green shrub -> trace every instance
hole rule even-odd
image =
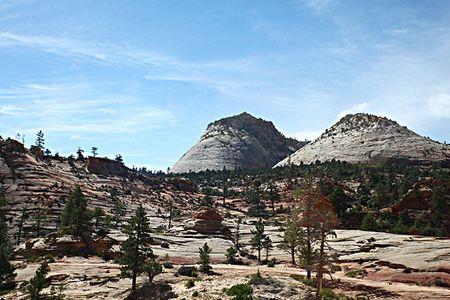
[[[344,274],[348,277],[354,278],[360,276],[362,276],[363,277],[367,275],[367,271],[366,271],[363,269],[356,269],[349,271]]]
[[[198,297],[199,296],[199,292],[198,291],[194,291],[192,294],[192,297]]]
[[[190,279],[186,282],[185,286],[187,289],[191,288],[195,286],[195,281],[194,279]]]
[[[305,276],[300,274],[290,274],[290,277],[295,280],[301,282],[306,285],[309,286],[313,287],[315,286],[314,281],[313,279],[309,279]]]
[[[250,279],[248,283],[248,284],[253,285],[266,285],[270,284],[273,280],[269,277],[265,277],[261,275],[261,274],[258,269],[257,273],[253,274]]]
[[[252,300],[253,289],[251,285],[247,284],[237,284],[233,286],[226,290],[226,294],[229,296],[233,296],[233,300]]]

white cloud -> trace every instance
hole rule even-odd
[[[317,130],[302,130],[289,135],[300,141],[307,140],[308,140],[312,141],[319,137],[325,130],[326,129],[321,129]]]
[[[370,105],[370,103],[366,102],[363,102],[356,104],[347,109],[344,110],[338,113],[337,118],[338,119],[340,119],[345,116],[349,114],[361,113],[368,112],[368,109]]]
[[[427,103],[428,105],[429,110],[432,116],[439,118],[450,118],[450,94],[448,93],[439,93],[441,94],[434,95],[430,97]]]

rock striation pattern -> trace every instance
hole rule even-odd
[[[175,173],[196,172],[205,170],[240,169],[254,169],[272,167],[279,161],[303,146],[307,142],[300,142],[293,139],[287,138],[276,129],[273,123],[253,116],[244,112],[242,114],[222,119],[209,124],[206,131],[195,145],[176,162],[171,171]]]
[[[419,135],[394,121],[386,118],[368,114],[359,113],[347,115],[330,128],[325,131],[319,138],[303,147],[287,158],[278,163],[275,167],[287,165],[290,163],[297,165],[301,163],[309,164],[318,160],[320,161],[339,160],[354,163],[378,162],[393,159],[408,160],[418,162],[425,162],[446,161],[450,160],[450,146],[445,144],[440,143]]]
[[[11,238],[15,238],[22,218],[24,222],[20,240],[37,235],[35,231],[37,216],[41,216],[41,235],[54,231],[59,223],[59,218],[69,194],[76,186],[80,186],[88,201],[88,209],[102,208],[106,214],[110,214],[115,204],[110,195],[110,190],[115,189],[118,197],[125,207],[127,217],[133,213],[140,201],[150,212],[158,208],[164,210],[170,200],[176,208],[186,211],[200,201],[201,195],[194,193],[195,189],[189,180],[176,178],[169,180],[142,174],[129,169],[117,162],[102,158],[86,158],[78,160],[71,160],[61,157],[36,155],[15,140],[9,139],[4,140],[0,138],[0,192],[7,200],[8,222]]]

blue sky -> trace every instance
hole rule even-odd
[[[272,1],[78,1],[0,0],[0,135],[13,137],[18,133],[24,133],[27,146],[34,142],[35,134],[40,128],[45,132],[48,147],[65,155],[72,153],[79,147],[87,150],[96,145],[101,156],[113,157],[121,152],[127,164],[162,169],[172,165],[200,136],[209,122],[222,117],[246,111],[256,116],[271,120],[283,134],[301,139],[314,137],[346,113],[365,112],[387,116],[425,136],[441,141],[450,141],[450,1],[342,1],[338,0]]]

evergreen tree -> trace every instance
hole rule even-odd
[[[78,185],[70,194],[63,211],[61,217],[61,226],[64,233],[80,236],[84,233],[90,232],[90,228],[91,214],[87,207],[87,201],[81,190],[81,189]]]
[[[258,252],[258,262],[261,262],[261,251],[263,248],[263,242],[266,236],[264,233],[264,225],[261,218],[259,218],[255,225],[255,229],[251,230],[252,238],[250,242],[253,249],[256,249]]]
[[[209,273],[210,272],[212,268],[210,265],[210,254],[212,250],[208,245],[207,243],[204,243],[203,247],[199,248],[199,259],[198,263],[200,264],[200,271],[205,273]]]
[[[300,252],[304,260],[307,273],[307,278],[311,280],[311,276],[314,262],[314,251],[313,247],[317,240],[318,239],[317,232],[313,226],[314,218],[314,204],[317,202],[321,195],[319,189],[313,185],[311,178],[308,176],[302,188],[294,191],[294,195],[297,199],[298,205],[297,209],[301,218],[299,221],[304,228]]]
[[[48,273],[50,269],[46,260],[45,259],[37,270],[33,278],[31,280],[30,278],[28,289],[30,297],[31,300],[37,300],[42,299],[40,293],[44,287],[45,288],[48,284],[45,278]]]
[[[433,192],[430,203],[431,204],[432,218],[432,222],[435,227],[439,228],[442,224],[445,218],[448,217],[449,213],[449,206],[445,198],[445,194],[442,186],[440,185],[436,185],[433,190]]]
[[[77,151],[76,152],[77,156],[77,160],[81,160],[84,159],[84,150],[83,150],[79,147]]]
[[[268,197],[271,202],[272,210],[274,213],[275,211],[275,202],[279,200],[280,199],[280,195],[277,190],[276,186],[271,182],[269,182],[269,186]]]
[[[145,272],[147,273],[148,279],[149,282],[152,283],[155,276],[162,273],[162,266],[156,260],[157,256],[155,255],[152,256],[152,257],[148,259],[147,263],[145,265]]]
[[[121,154],[117,154],[115,158],[115,161],[121,163],[123,163],[123,158]]]
[[[105,214],[102,208],[98,207],[96,207],[93,212],[94,225],[96,229],[97,228],[101,225],[102,220],[105,215]]]
[[[125,214],[125,206],[121,200],[119,199],[117,190],[116,188],[112,188],[109,196],[113,204],[113,211],[112,209],[113,214],[113,218],[116,228],[122,223],[122,219]]]
[[[17,240],[17,245],[19,245],[21,240],[22,234],[23,226],[25,222],[28,218],[29,216],[28,211],[26,206],[24,206],[21,211],[21,217],[19,221],[18,227]]]
[[[239,217],[236,224],[236,229],[234,235],[234,240],[235,248],[238,249],[240,248],[240,226],[242,222],[242,219]]]
[[[6,202],[4,197],[0,192],[0,289],[12,289],[14,286],[14,279],[16,275],[14,273],[14,269],[10,262],[12,255],[12,251],[8,236],[8,230],[6,218],[6,208],[5,210]]]
[[[36,135],[36,146],[43,150],[44,148],[45,143],[44,134],[42,130],[40,130]]]
[[[268,263],[269,254],[270,252],[273,248],[272,242],[269,236],[266,236],[264,240],[262,245],[266,252],[266,260]]]
[[[378,229],[378,225],[376,220],[373,214],[368,212],[362,221],[361,226],[361,230],[370,231],[377,231]]]
[[[228,263],[231,264],[235,262],[236,260],[236,256],[238,251],[237,251],[235,247],[229,247],[226,251],[225,255]]]
[[[258,189],[250,189],[246,192],[245,197],[250,206],[248,210],[248,214],[251,216],[259,217],[263,217],[266,213],[266,207],[264,203],[261,199],[259,194]]]
[[[322,292],[323,278],[326,264],[330,264],[328,252],[328,237],[332,236],[336,237],[336,233],[332,230],[338,225],[338,219],[334,212],[334,208],[330,199],[322,195],[313,205],[312,226],[318,233],[318,256],[316,270],[317,287],[316,292],[316,299],[321,299]]]
[[[285,225],[283,239],[279,245],[279,248],[283,250],[291,255],[291,264],[294,265],[296,264],[295,260],[295,256],[297,248],[301,242],[302,229],[299,223],[298,218],[299,218],[297,210],[294,210],[291,214],[289,218],[287,218]]]
[[[119,259],[119,263],[123,265],[122,270],[122,276],[127,277],[131,277],[132,281],[132,295],[134,295],[136,288],[136,277],[144,272],[149,272],[150,264],[156,258],[150,246],[152,241],[150,234],[150,227],[146,212],[141,203],[139,205],[134,216],[133,215],[124,229],[124,232],[127,236],[127,240],[122,245],[123,256]]]
[[[94,147],[91,148],[91,152],[94,158],[95,157],[96,157],[98,153],[98,151],[97,153],[98,148],[94,146]]]

